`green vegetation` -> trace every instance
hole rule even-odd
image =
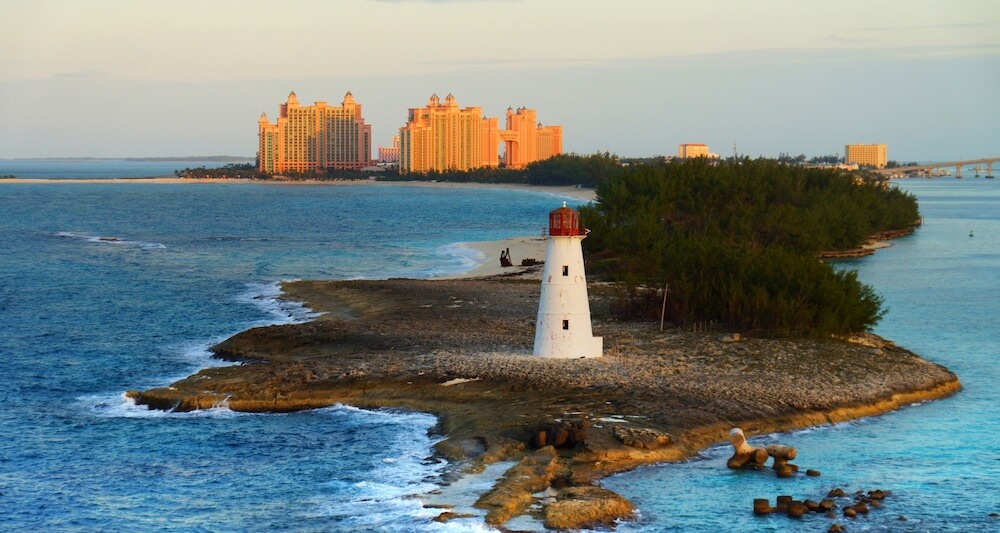
[[[781,160],[749,159],[718,161],[702,159],[667,161],[660,157],[625,160],[606,152],[589,155],[561,155],[515,170],[499,168],[401,175],[393,168],[377,174],[358,171],[288,174],[279,179],[340,180],[362,179],[552,185],[573,185],[596,188],[597,202],[581,209],[584,222],[593,232],[584,242],[590,272],[619,283],[623,294],[620,310],[623,317],[659,317],[664,285],[669,286],[665,316],[677,325],[718,322],[733,330],[768,335],[814,335],[847,334],[872,328],[884,314],[882,299],[853,272],[837,270],[817,258],[819,252],[856,249],[874,234],[909,229],[920,219],[915,198],[863,173],[805,167],[806,157],[782,155]],[[177,173],[184,176],[273,179],[250,165],[230,165],[217,169],[186,169]],[[838,162],[838,156],[812,157],[810,164]]]
[[[175,171],[175,175],[179,177],[193,179],[203,179],[207,178],[218,179],[270,179],[270,176],[257,170],[257,166],[252,163],[230,163],[217,168],[209,168],[203,167],[191,168]]]
[[[539,185],[579,185],[585,187],[593,187],[605,179],[615,175],[621,171],[622,166],[618,158],[608,153],[599,153],[587,156],[561,154],[545,160],[533,162],[525,169],[485,168],[463,171],[432,172],[424,174],[418,173],[394,174],[378,178],[386,180],[423,181],[489,183],[505,183]]]
[[[11,174],[9,175],[0,175],[0,179],[17,179],[15,175]]]
[[[584,224],[593,231],[584,243],[592,272],[620,282],[625,296],[622,312],[634,316],[659,316],[663,285],[669,286],[666,308],[666,318],[680,325],[708,321],[720,322],[733,330],[782,335],[814,335],[847,334],[872,328],[884,314],[881,298],[850,271],[839,271],[817,259],[819,251],[858,248],[872,233],[909,228],[920,218],[914,197],[871,180],[856,181],[854,173],[784,164],[773,160],[748,160],[721,162],[696,159],[660,164],[623,167],[597,186],[597,202],[581,209]]]

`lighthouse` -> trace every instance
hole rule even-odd
[[[550,212],[547,242],[535,336],[533,355],[542,357],[565,358],[602,357],[603,338],[593,336],[582,250],[582,241],[586,236],[586,231],[581,227],[579,211],[566,207],[565,201],[562,207]]]

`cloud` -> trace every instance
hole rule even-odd
[[[989,28],[997,25],[997,23],[987,22],[972,22],[968,23],[956,23],[946,24],[924,25],[898,26],[874,27],[856,28],[854,31],[868,32],[873,31],[893,31],[904,30],[908,31],[917,30],[961,29],[968,29]]]
[[[81,71],[67,72],[60,72],[52,74],[53,78],[84,79],[103,79],[109,77],[108,73],[97,70],[79,70]]]
[[[447,3],[459,3],[470,2],[474,3],[483,2],[511,2],[517,0],[369,0],[371,1],[383,3],[430,3],[434,4]]]
[[[550,68],[583,66],[603,64],[605,60],[563,58],[529,58],[527,59],[466,59],[444,60],[431,60],[419,62],[425,65],[437,65],[468,68],[480,67],[485,68]]]
[[[823,40],[830,42],[849,44],[872,44],[878,42],[874,39],[866,38],[855,38],[847,37],[840,35],[829,35]]]

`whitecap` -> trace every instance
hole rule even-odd
[[[155,242],[137,241],[124,239],[114,236],[97,236],[82,232],[63,231],[55,233],[55,236],[82,240],[86,242],[117,246],[127,246],[136,247],[143,250],[166,249],[164,244]]]
[[[235,363],[214,357],[211,347],[231,337],[233,335],[220,335],[207,341],[203,340],[197,341],[191,340],[172,345],[167,348],[167,351],[177,354],[181,360],[197,368],[205,368],[230,366]],[[190,371],[171,380],[174,381],[189,376]]]
[[[227,406],[220,405],[209,409],[186,412],[179,412],[151,409],[147,406],[138,404],[124,393],[106,393],[104,394],[84,395],[76,398],[77,406],[91,415],[100,418],[165,418],[170,417],[193,418],[209,418],[228,419],[240,416],[246,416],[250,413],[241,413],[230,410]]]
[[[254,325],[293,324],[307,322],[325,313],[314,311],[303,303],[282,299],[281,280],[263,283],[248,283],[245,291],[237,296],[236,300],[241,303],[254,305],[267,315],[268,319],[260,321]]]
[[[439,493],[448,462],[432,458],[432,448],[438,438],[429,433],[437,423],[436,417],[425,413],[383,409],[367,410],[341,404],[314,411],[339,418],[338,422],[349,426],[354,422],[361,428],[373,424],[386,429],[390,437],[378,451],[373,453],[363,479],[332,479],[326,483],[336,497],[314,497],[310,502],[309,514],[319,517],[335,518],[343,528],[362,527],[366,530],[456,531],[495,531],[482,525],[482,518],[460,519],[447,525],[430,521],[445,509],[427,505],[428,495]]]

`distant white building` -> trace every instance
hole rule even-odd
[[[382,164],[398,164],[400,159],[400,137],[396,135],[392,137],[392,146],[389,147],[380,145],[378,147],[378,162]]]
[[[699,143],[686,143],[684,144],[680,144],[678,150],[678,158],[682,159],[700,157],[704,157],[712,159],[719,159],[719,154],[711,153],[707,145]]]
[[[845,146],[845,163],[878,168],[878,169],[885,168],[887,164],[887,144],[849,144]]]

